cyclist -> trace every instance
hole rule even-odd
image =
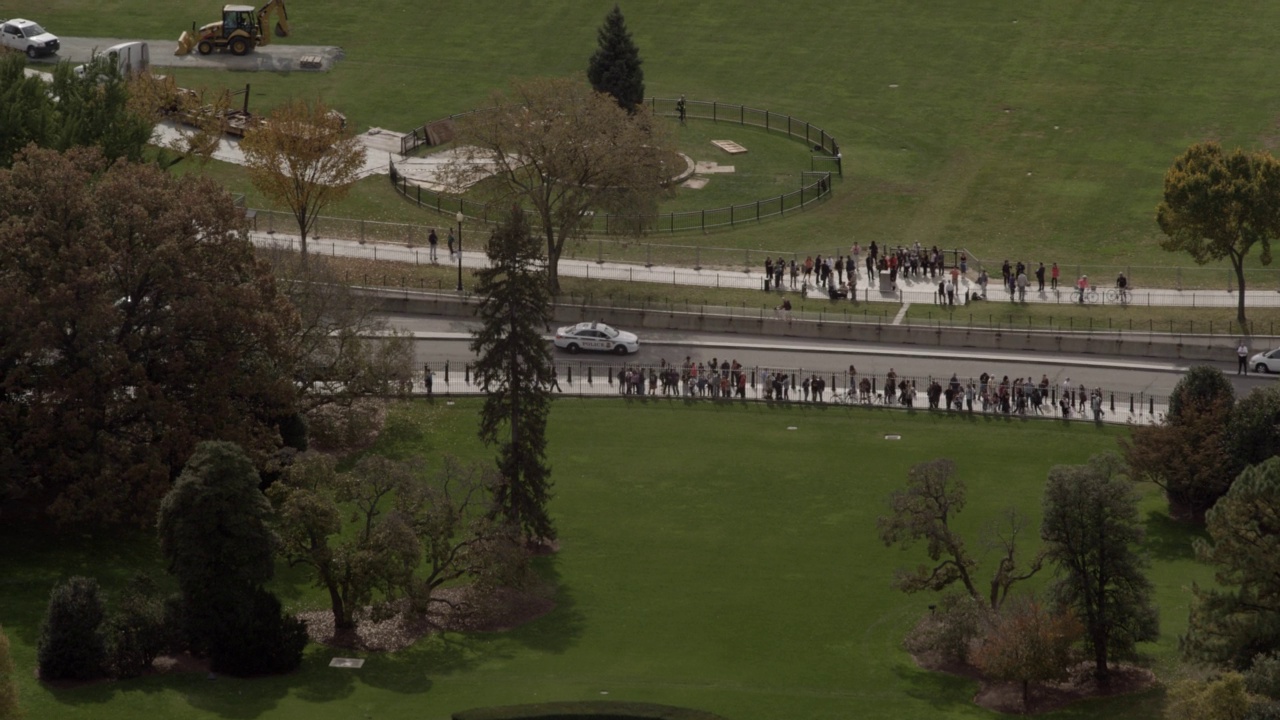
[[[1082,275],[1077,282],[1077,289],[1079,296],[1079,303],[1084,305],[1085,298],[1085,294],[1088,288],[1088,275]]]
[[[1127,302],[1127,298],[1128,294],[1127,290],[1128,286],[1128,281],[1123,272],[1120,272],[1116,282],[1116,286],[1121,302]]]

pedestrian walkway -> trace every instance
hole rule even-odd
[[[764,290],[766,278],[763,271],[720,270],[561,258],[558,268],[559,276],[591,279],[736,289]],[[315,254],[421,264],[430,264],[428,248],[398,244],[324,238],[308,240],[309,251]],[[1238,295],[1233,291],[1156,289],[1141,288],[1129,290],[1127,305],[1161,307],[1236,307]],[[856,302],[903,304],[938,304],[937,279],[899,277],[892,291],[884,291],[868,286],[865,268],[858,271]],[[971,270],[961,281],[956,304],[986,303],[991,306],[1017,304],[1018,298],[1000,285],[998,276],[987,289],[985,301]],[[1078,302],[1079,296],[1072,288],[1060,286],[1057,290],[1047,287],[1043,290],[1029,288],[1022,303],[1030,305],[1053,304],[1065,305]],[[252,232],[251,239],[258,246],[298,249],[298,236],[279,233]],[[1280,293],[1258,289],[1247,293],[1246,304],[1250,307],[1280,307]],[[784,279],[783,288],[770,290],[768,294],[776,296],[792,293],[803,293],[810,298],[826,298],[825,291],[789,285],[788,279]],[[484,267],[488,261],[484,252],[466,251],[461,254],[461,265],[466,268]],[[1109,288],[1098,287],[1085,297],[1088,304],[1106,304]],[[442,249],[439,265],[457,264],[459,258],[446,256]],[[850,303],[844,299],[832,303]]]
[[[1074,404],[1069,417],[1063,418],[1057,402],[1056,390],[1039,412],[1028,406],[1024,412],[999,412],[994,406],[984,411],[976,401],[972,409],[930,409],[926,390],[928,383],[924,378],[916,379],[916,389],[911,407],[904,406],[896,392],[893,404],[885,404],[882,394],[874,394],[865,403],[840,384],[843,378],[839,374],[831,375],[823,401],[805,399],[800,388],[788,383],[783,400],[767,397],[761,379],[766,368],[743,368],[750,378],[743,397],[712,397],[707,394],[663,394],[661,387],[649,394],[629,394],[613,374],[624,367],[623,363],[612,366],[556,362],[559,390],[551,392],[555,397],[618,398],[633,402],[654,403],[658,402],[763,403],[770,406],[805,407],[831,409],[856,407],[885,412],[923,412],[1068,422],[1094,422],[1090,407],[1081,408]],[[1099,422],[1108,424],[1151,425],[1160,422],[1167,410],[1167,399],[1131,393],[1105,393]],[[430,395],[437,401],[448,402],[454,397],[483,395],[482,389],[475,382],[469,366],[451,366],[446,363],[432,363],[432,387]],[[412,393],[423,398],[428,394],[420,373],[415,380]]]

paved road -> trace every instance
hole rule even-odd
[[[152,66],[200,69],[215,69],[241,71],[281,72],[298,71],[327,71],[344,55],[341,47],[283,44],[279,39],[244,56],[235,56],[228,52],[202,56],[194,51],[185,56],[173,56],[179,35],[185,28],[176,26],[173,38],[144,40],[149,44]],[[33,61],[37,65],[51,65],[63,61],[79,64],[88,62],[94,53],[120,43],[140,40],[136,38],[78,37],[59,36],[61,46],[58,54]],[[305,69],[300,66],[300,59],[305,55],[320,56],[322,63],[321,68]],[[200,22],[212,22],[217,17],[211,17]]]
[[[808,375],[815,373],[844,385],[844,373],[852,363],[860,374],[876,378],[879,385],[891,367],[901,377],[916,377],[919,390],[931,376],[947,381],[953,372],[964,382],[985,372],[996,376],[1048,378],[1056,390],[1069,378],[1073,388],[1103,388],[1107,412],[1104,421],[1122,423],[1150,423],[1153,398],[1156,418],[1165,411],[1165,399],[1187,368],[1181,363],[1098,356],[1047,358],[1043,355],[991,350],[940,351],[921,347],[701,333],[647,331],[640,352],[624,361],[633,366],[657,366],[661,360],[678,363],[688,356],[696,362],[709,362],[712,358],[736,360],[759,375],[765,368],[786,369]],[[414,334],[417,366],[430,362],[436,373],[436,392],[473,393],[478,390],[466,382],[461,368],[475,358],[468,348],[473,323],[461,319],[388,314],[390,325]],[[606,374],[617,371],[623,360],[613,356],[573,356],[557,351],[556,360],[564,386],[573,377],[572,391],[590,395],[616,393],[617,386],[606,383]],[[1275,379],[1259,376],[1235,377],[1233,368],[1222,364],[1240,396]],[[449,387],[443,385],[443,367],[446,360],[452,368]],[[586,385],[586,366],[593,367],[594,384]],[[748,390],[748,398],[756,397],[758,390]],[[1117,411],[1109,412],[1113,397]],[[1128,412],[1131,396],[1135,412]]]

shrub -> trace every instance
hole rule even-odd
[[[100,589],[96,579],[76,576],[55,587],[51,594],[37,649],[37,657],[40,677],[45,680],[74,679],[82,680],[100,677],[106,666],[107,653],[102,630],[105,613]]]
[[[299,666],[308,639],[305,623],[294,616],[283,614],[280,602],[272,593],[258,587],[252,597],[251,608],[245,617],[244,625],[232,632],[221,633],[211,651],[211,667],[215,671],[241,677],[292,672]]]
[[[1246,720],[1250,709],[1250,701],[1245,689],[1244,679],[1239,673],[1229,672],[1212,679],[1182,679],[1170,688],[1168,702],[1165,709],[1165,717],[1171,720]]]
[[[991,622],[993,613],[985,603],[965,593],[957,593],[943,596],[937,606],[931,609],[930,614],[921,619],[904,640],[904,645],[908,651],[917,654],[936,654],[941,659],[948,662],[966,662],[974,642],[985,633]]]
[[[1245,681],[1247,689],[1251,693],[1273,699],[1280,699],[1280,655],[1273,652],[1268,654],[1260,654],[1255,657],[1250,668],[1245,674]]]
[[[168,629],[165,624],[165,603],[151,577],[143,573],[132,578],[119,598],[116,610],[109,619],[106,632],[110,653],[110,662],[114,676],[122,678],[137,677],[150,668],[156,657],[171,644]]]

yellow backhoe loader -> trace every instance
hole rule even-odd
[[[271,44],[271,35],[267,30],[274,20],[274,33],[276,37],[287,37],[290,31],[286,9],[283,0],[269,0],[258,10],[249,5],[224,5],[222,21],[208,24],[182,33],[174,55],[186,55],[194,48],[204,56],[218,50],[228,50],[235,55],[244,55],[259,46]]]

